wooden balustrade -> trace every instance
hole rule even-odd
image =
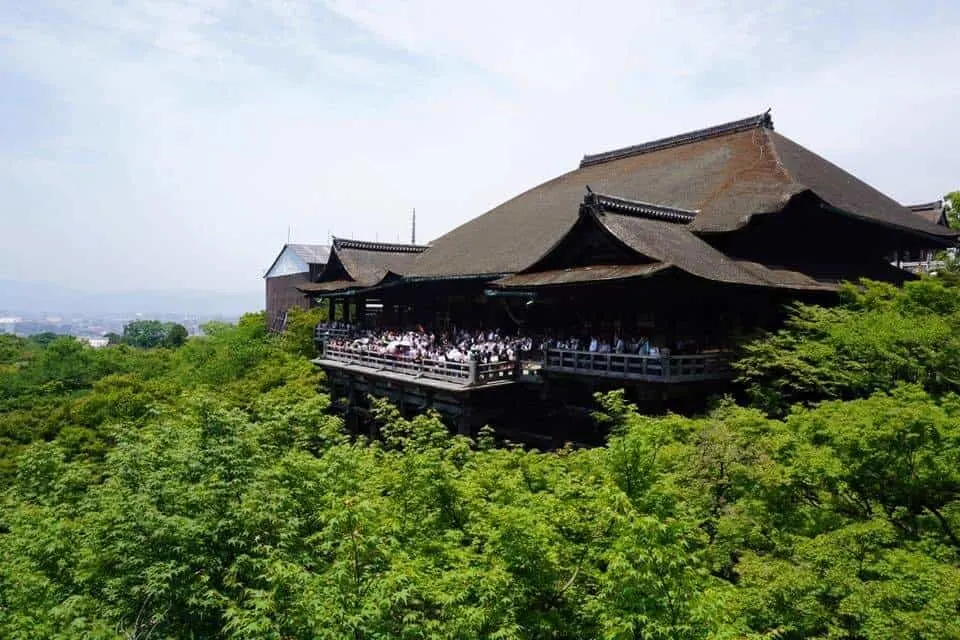
[[[317,325],[315,328],[314,335],[315,340],[319,340],[323,338],[336,338],[347,337],[351,330],[344,328],[326,328],[321,325]]]
[[[654,356],[548,349],[544,353],[543,371],[639,381],[671,383],[729,379],[732,375],[726,353]],[[515,361],[489,362],[457,362],[427,359],[415,360],[348,347],[326,344],[322,359],[420,378],[437,380],[465,386],[473,386],[497,382],[517,380],[520,376],[520,365]]]
[[[656,356],[549,349],[545,351],[544,370],[548,372],[571,373],[591,376],[659,382],[683,382],[728,379],[732,375],[725,354],[721,353],[686,355],[670,355]]]
[[[417,360],[396,357],[348,347],[334,346],[327,344],[322,358],[329,360],[375,369],[379,371],[389,371],[417,378],[425,378],[443,381],[466,386],[470,386],[512,380],[516,378],[517,362],[511,361],[485,363],[473,362],[457,362],[427,359]]]

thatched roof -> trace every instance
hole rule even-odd
[[[338,239],[334,239],[334,252],[353,281],[370,286],[378,283],[389,273],[403,275],[407,273],[419,254],[426,250],[425,246],[401,244],[376,243]]]
[[[305,292],[321,293],[369,287],[379,284],[389,276],[401,276],[407,273],[419,254],[426,250],[427,246],[349,240],[341,238],[334,238],[330,257],[317,282],[301,285],[298,289]]]
[[[441,277],[521,272],[538,260],[562,238],[577,220],[577,211],[585,187],[650,206],[694,214],[688,228],[698,233],[728,232],[746,225],[753,215],[779,212],[798,194],[812,192],[826,206],[847,215],[934,238],[954,239],[957,233],[925,221],[885,195],[826,160],[774,131],[769,114],[762,115],[631,147],[585,157],[577,169],[538,186],[506,202],[435,240],[410,269],[410,277]]]

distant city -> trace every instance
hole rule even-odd
[[[202,325],[210,321],[236,322],[240,314],[211,314],[155,313],[76,313],[64,314],[8,311],[0,309],[0,334],[10,334],[25,336],[47,332],[78,337],[86,340],[95,346],[100,346],[96,339],[103,337],[110,333],[122,334],[124,326],[133,320],[156,320],[179,323],[185,327],[190,335],[202,335]]]
[[[94,293],[76,290],[50,283],[0,280],[0,333],[24,336],[47,332],[78,337],[90,341],[112,333],[122,334],[124,326],[134,320],[156,320],[178,323],[186,327],[191,336],[200,334],[202,325],[210,321],[235,322],[243,313],[260,311],[263,307],[263,292],[235,293],[192,291],[145,291]]]

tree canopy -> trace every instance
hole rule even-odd
[[[175,348],[181,346],[186,342],[188,335],[187,329],[179,324],[171,322],[163,322],[156,320],[136,320],[125,325],[122,338],[123,343],[131,346],[143,348],[152,348],[162,346]]]
[[[67,338],[42,345],[0,336],[0,638],[78,638],[479,638],[520,639],[960,638],[960,397],[956,396],[951,322],[960,305],[960,292],[942,283],[923,281],[900,290],[874,285],[849,292],[845,305],[832,310],[799,306],[785,331],[747,346],[741,372],[758,405],[741,406],[728,399],[700,417],[641,415],[621,391],[597,397],[598,419],[611,430],[605,447],[539,452],[495,443],[486,429],[476,441],[451,434],[436,414],[404,419],[390,404],[375,404],[381,439],[372,441],[346,433],[307,358],[310,322],[305,316],[286,337],[267,333],[263,315],[246,316],[235,326],[215,324],[177,350],[121,345],[95,350]],[[934,352],[942,339],[947,356]]]

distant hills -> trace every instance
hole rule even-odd
[[[100,293],[86,292],[47,282],[31,282],[0,279],[0,312],[41,313],[140,313],[147,314],[170,313],[235,316],[248,312],[261,310],[264,306],[263,292],[231,293],[189,290],[136,291]]]

